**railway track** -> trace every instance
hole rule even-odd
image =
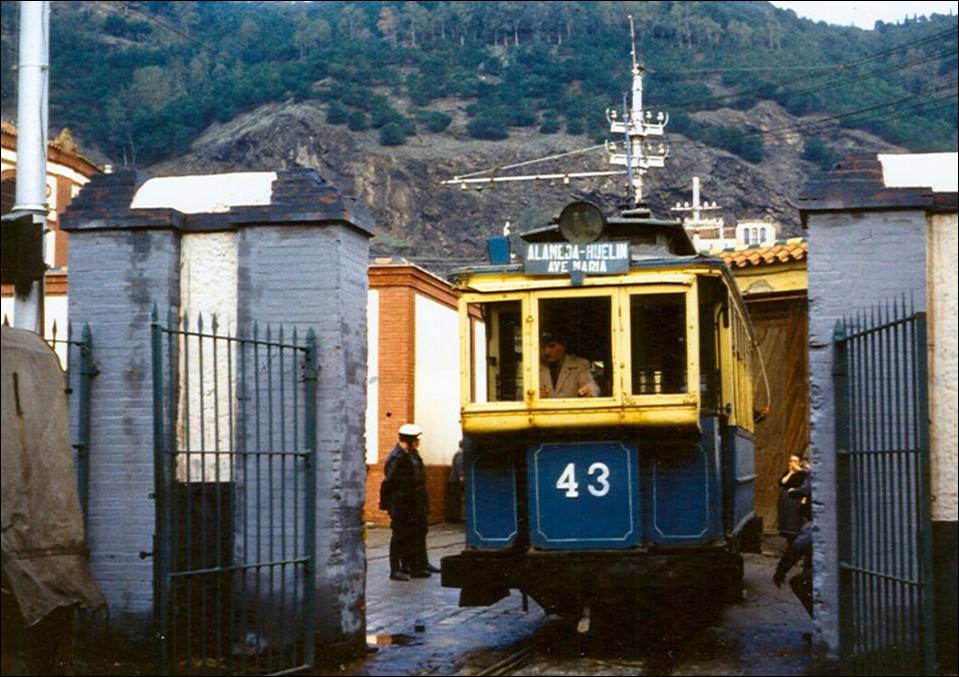
[[[474,674],[481,676],[491,676],[512,675],[519,669],[529,664],[541,655],[549,642],[549,638],[542,638],[536,641],[529,643],[493,664]]]

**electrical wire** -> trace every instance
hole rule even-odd
[[[947,84],[921,91],[921,92],[897,99],[887,101],[860,109],[849,111],[810,121],[791,124],[767,130],[757,130],[743,133],[744,136],[754,136],[771,137],[787,133],[799,133],[817,130],[827,122],[860,115],[894,106],[909,101],[913,101],[917,96],[956,88],[957,81],[953,81]],[[696,143],[695,139],[684,142],[671,141],[669,145],[681,145],[685,143]],[[917,105],[939,100],[941,97],[921,102]]]
[[[943,36],[959,32],[958,28],[953,28],[922,39],[910,42],[869,56],[859,60],[829,67],[832,70],[843,70],[853,68],[905,49],[937,40]],[[696,104],[733,99],[765,91],[767,85],[761,85],[729,94],[698,98],[675,104],[671,109],[687,107]],[[783,87],[811,79],[811,76],[801,76],[776,84],[779,87]],[[953,49],[943,54],[954,53]],[[763,70],[776,68],[771,66]]]
[[[470,173],[461,175],[455,175],[454,180],[469,178],[483,175],[492,172],[501,171],[554,160],[561,158],[593,151],[605,147],[605,144],[599,144],[590,147],[530,160],[520,162],[508,165],[499,166]]]

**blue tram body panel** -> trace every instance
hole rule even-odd
[[[513,545],[519,532],[515,465],[511,454],[477,454],[467,453],[465,459],[465,486],[467,491],[465,516],[466,524],[466,541],[468,546],[489,549],[507,548]]]
[[[754,515],[754,488],[756,476],[755,469],[755,442],[752,434],[738,427],[730,427],[726,432],[726,447],[728,451],[726,458],[725,478],[730,499],[727,503],[731,512],[729,526],[732,533],[738,533]]]
[[[721,538],[723,530],[720,472],[720,448],[715,419],[702,419],[703,434],[699,441],[653,451],[649,455],[649,497],[648,533],[650,542],[662,545],[686,545],[710,542]]]
[[[638,455],[636,446],[617,442],[576,442],[572,443],[545,443],[527,448],[527,463],[530,542],[536,548],[553,550],[620,549],[636,546],[641,540]]]

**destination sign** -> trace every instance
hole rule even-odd
[[[524,270],[528,274],[566,274],[578,271],[587,274],[595,275],[624,273],[629,271],[630,254],[628,242],[602,242],[598,241],[586,244],[565,243],[531,243],[527,245]]]

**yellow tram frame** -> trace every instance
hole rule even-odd
[[[729,323],[719,323],[718,352],[721,378],[721,407],[727,411],[729,425],[753,432],[753,391],[752,378],[753,340],[747,314],[736,285],[727,269],[716,261],[691,262],[688,267],[639,268],[622,275],[586,277],[582,285],[573,287],[568,278],[527,276],[520,272],[487,272],[465,275],[456,284],[463,293],[459,301],[461,348],[461,418],[464,432],[477,434],[526,430],[532,428],[579,428],[621,426],[699,428],[700,413],[699,279],[706,276],[723,280],[729,301]],[[551,400],[540,399],[536,385],[538,369],[539,310],[537,300],[548,298],[569,298],[578,296],[608,296],[611,300],[613,322],[612,335],[613,390],[609,397]],[[634,294],[681,293],[685,296],[686,324],[687,393],[632,395],[629,298]],[[524,400],[475,403],[471,399],[472,371],[476,366],[472,354],[473,328],[469,305],[499,301],[520,301],[522,314],[523,376]]]

